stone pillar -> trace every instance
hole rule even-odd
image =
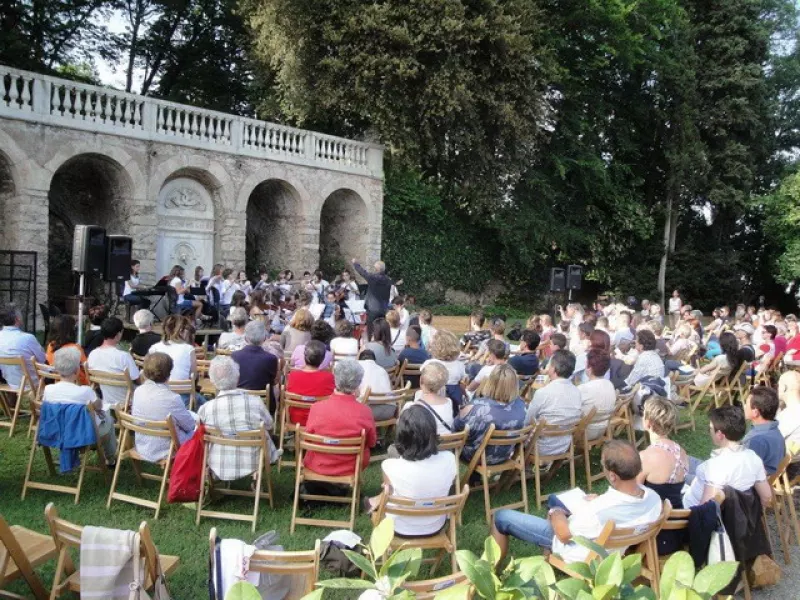
[[[246,240],[246,213],[230,211],[226,215],[217,217],[216,231],[219,238],[214,247],[219,249],[219,256],[215,257],[215,261],[238,270],[245,268]]]
[[[5,231],[6,250],[37,252],[37,292],[35,300],[30,307],[31,311],[36,311],[37,328],[41,330],[45,327],[37,307],[40,303],[47,304],[48,298],[48,240],[49,236],[48,189],[20,189],[6,200],[5,213],[6,220]],[[29,311],[28,319],[31,324],[32,315]]]
[[[144,285],[153,286],[166,273],[157,273],[156,258],[158,220],[156,212],[156,199],[147,199],[145,190],[142,195],[137,195],[131,202],[129,228],[130,234],[133,239],[133,258],[141,261],[140,277]]]
[[[319,252],[320,240],[320,223],[312,224],[310,218],[305,218],[306,225],[300,229],[297,241],[300,251],[293,258],[293,262],[299,263],[291,267],[297,273],[307,269],[313,271],[318,266],[320,258]],[[332,274],[325,274],[332,277]]]

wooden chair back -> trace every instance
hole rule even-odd
[[[280,391],[279,422],[279,448],[284,451],[279,459],[278,468],[279,473],[283,465],[290,466],[294,466],[296,461],[285,458],[286,454],[284,447],[286,440],[294,429],[294,424],[291,422],[289,409],[292,408],[300,410],[309,410],[314,403],[323,401],[329,398],[329,396],[306,396],[290,392],[283,386]],[[299,451],[295,448],[295,455]]]
[[[450,588],[459,585],[468,585],[469,581],[464,573],[458,572],[451,575],[428,580],[414,581],[407,581],[402,584],[402,589],[410,591],[417,600],[434,600],[437,595]],[[470,587],[463,598],[470,600],[474,597],[474,589]]]
[[[416,378],[417,386],[411,389],[414,391],[419,390],[419,379],[421,376],[422,364],[416,364],[408,363],[408,361],[404,361],[404,365],[402,371],[399,375],[401,379],[400,386],[405,384],[410,385],[411,382],[410,378],[412,377]]]
[[[189,395],[189,409],[194,411],[197,403],[196,396],[196,386],[194,378],[190,375],[190,379],[182,380],[169,380],[167,383],[169,389],[174,393],[183,396]]]
[[[411,391],[410,382],[407,382],[403,388],[393,390],[386,393],[376,393],[369,390],[365,393],[366,399],[364,403],[370,406],[391,406],[395,408],[394,416],[389,419],[382,421],[376,421],[376,427],[387,427],[395,425],[400,411],[404,403],[410,400],[412,395]]]
[[[4,517],[0,514],[0,596],[24,598],[11,593],[2,591],[6,585],[22,577],[26,582],[36,600],[48,600],[50,594],[34,570],[38,566],[54,558],[57,554],[54,542],[50,537],[19,526],[9,526]]]
[[[115,373],[93,369],[89,369],[88,372],[89,379],[92,384],[102,390],[103,387],[117,387],[125,390],[126,394],[123,406],[116,407],[120,411],[129,412],[134,389],[134,385],[127,369],[120,373]]]
[[[23,356],[13,356],[9,357],[0,357],[0,370],[5,366],[19,371],[20,381],[18,387],[6,383],[0,384],[0,414],[4,414],[7,420],[0,420],[0,427],[7,427],[9,431],[9,437],[13,436],[19,415],[28,413],[22,409],[23,399],[27,394],[30,400],[36,393],[33,384],[32,374],[33,368]],[[16,396],[16,402],[12,407],[8,395]]]
[[[379,522],[385,518],[387,514],[412,518],[427,518],[444,516],[449,519],[457,517],[463,508],[469,493],[469,486],[465,484],[459,493],[450,496],[420,500],[416,500],[391,494],[391,487],[388,494],[384,491],[377,509],[376,521]]]

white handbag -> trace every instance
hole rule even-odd
[[[729,561],[736,561],[732,545],[723,523],[718,514],[717,521],[717,528],[712,533],[707,559],[707,564],[712,565],[720,562]]]

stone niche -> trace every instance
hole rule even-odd
[[[190,177],[178,177],[167,182],[160,191],[157,206],[158,227],[156,256],[157,278],[163,277],[168,274],[174,265],[181,265],[185,270],[187,281],[193,278],[195,267],[202,266],[208,274],[214,263],[214,230],[215,220],[213,200],[209,191],[202,183]]]

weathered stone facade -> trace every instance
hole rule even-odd
[[[68,249],[48,238],[70,233],[70,227],[83,222],[105,226],[108,232],[133,236],[133,256],[142,261],[142,281],[151,282],[164,275],[164,265],[183,260],[190,278],[195,263],[209,270],[213,261],[244,269],[246,258],[275,268],[314,269],[320,262],[320,242],[370,262],[380,255],[383,190],[382,164],[373,160],[368,170],[365,159],[357,169],[303,158],[258,157],[254,151],[238,154],[229,146],[218,152],[211,144],[183,134],[173,144],[161,134],[128,136],[110,127],[55,125],[52,115],[38,120],[34,114],[16,119],[15,104],[5,100],[0,92],[0,198],[3,222],[0,232],[0,249],[38,251],[38,299],[42,303],[48,296],[48,285],[56,274],[48,274],[48,266],[69,264]],[[314,157],[326,142],[314,137]],[[211,254],[202,252],[207,239],[212,246]],[[371,146],[363,154],[382,152],[379,147]],[[238,118],[231,119],[234,140]]]

